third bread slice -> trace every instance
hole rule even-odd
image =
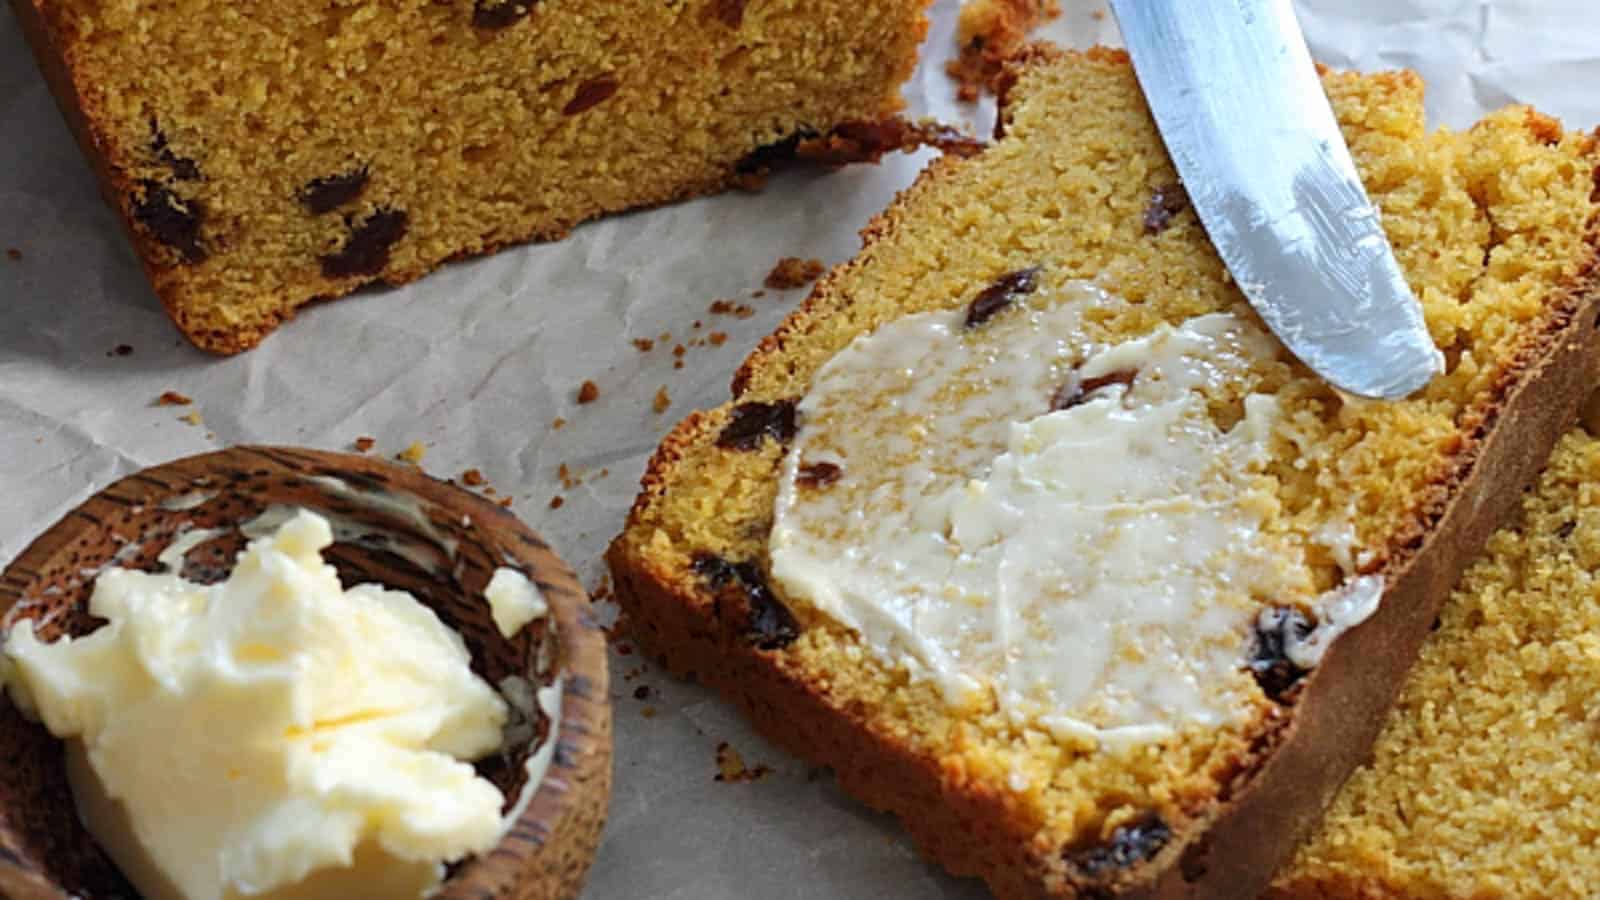
[[[1036,50],[1016,63],[1004,88],[999,139],[974,160],[940,160],[867,229],[862,254],[836,271],[739,369],[730,404],[688,417],[657,450],[626,529],[608,553],[620,600],[642,642],[672,667],[720,689],[769,734],[838,777],[862,801],[897,814],[927,853],[958,874],[981,876],[1001,896],[1248,896],[1261,888],[1363,756],[1452,583],[1541,466],[1596,373],[1595,142],[1527,109],[1504,110],[1462,134],[1425,131],[1421,83],[1413,74],[1327,75],[1324,86],[1449,370],[1414,398],[1395,403],[1362,402],[1338,395],[1282,351],[1237,292],[1185,200],[1124,54]]]

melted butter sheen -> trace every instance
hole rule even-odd
[[[1262,531],[1275,502],[1260,475],[1278,408],[1270,395],[1250,394],[1220,423],[1207,400],[1237,395],[1250,367],[1275,359],[1278,345],[1257,326],[1231,314],[1206,315],[1126,343],[1102,347],[1077,340],[1086,310],[1119,302],[1089,284],[1076,283],[1057,293],[1040,293],[973,330],[958,311],[910,315],[855,341],[820,370],[800,408],[800,431],[785,464],[770,547],[773,575],[786,595],[857,631],[880,658],[938,684],[951,704],[970,704],[988,693],[1016,722],[1042,724],[1059,738],[1121,745],[1159,739],[1186,725],[1217,726],[1248,715],[1253,688],[1246,666],[1256,618],[1264,603],[1312,602],[1311,576],[1301,549]],[[820,488],[797,478],[803,466],[826,461],[842,467],[840,480]],[[1052,412],[1052,397],[1075,399]]]

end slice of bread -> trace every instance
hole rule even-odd
[[[1469,568],[1428,640],[1367,763],[1346,782],[1321,826],[1271,886],[1273,899],[1587,896],[1593,893],[1600,862],[1600,756],[1593,699],[1600,690],[1600,438],[1584,428],[1564,436],[1536,490],[1522,499],[1522,520],[1492,536],[1486,554]]]
[[[269,5],[204,2],[178,4],[11,0],[25,34],[111,205],[123,220],[156,294],[182,333],[202,349],[225,354],[249,349],[310,301],[343,296],[369,283],[408,283],[446,262],[526,241],[559,239],[586,219],[746,184],[809,138],[868,133],[903,107],[899,88],[914,70],[928,0],[702,0],[662,3],[512,0],[398,0],[378,6],[287,0]]]
[[[831,767],[848,792],[900,817],[925,852],[957,874],[983,877],[999,896],[1253,896],[1306,832],[1365,753],[1452,584],[1536,474],[1597,372],[1596,141],[1524,108],[1505,109],[1462,134],[1425,130],[1421,81],[1412,74],[1326,74],[1324,85],[1448,370],[1414,398],[1390,404],[1341,397],[1267,338],[1188,207],[1124,54],[1033,49],[1014,62],[1004,84],[998,139],[976,158],[939,160],[865,231],[862,253],[833,272],[736,373],[732,402],[682,421],[652,458],[626,529],[607,554],[619,598],[641,642],[672,669],[716,687],[768,734],[815,764]],[[871,527],[900,513],[870,505],[910,484],[992,486],[1046,424],[1066,446],[1104,436],[1070,424],[1091,411],[1120,428],[1159,406],[1148,399],[1163,390],[1190,403],[1204,433],[1259,441],[1204,496],[1248,508],[1256,556],[1223,542],[1212,582],[1237,629],[1205,634],[1207,660],[1233,640],[1224,668],[1175,670],[1205,703],[1227,696],[1222,715],[1178,717],[1129,740],[1117,739],[1117,716],[1147,700],[1108,674],[1153,658],[1198,659],[1184,613],[1156,629],[1161,648],[1128,639],[1098,671],[1119,693],[1052,710],[1004,661],[1038,666],[1097,653],[1083,635],[1128,624],[1080,616],[1081,629],[1056,620],[1094,590],[1050,581],[1109,531],[1046,542],[1021,638],[997,639],[992,596],[944,596],[905,561],[923,559]],[[837,498],[838,539],[812,558],[829,577],[876,553],[862,578],[892,587],[841,604],[838,584],[796,577],[788,555],[806,489]],[[962,388],[923,381],[977,359],[1006,360],[1005,378],[1038,365],[994,335],[1055,336],[1062,388],[1033,397],[991,371]],[[1184,394],[1150,347],[1199,334],[1235,335],[1204,384]],[[1156,554],[1100,571],[1159,593],[1173,559]],[[960,517],[904,527],[905,546],[963,546]],[[1081,466],[1160,500],[1128,472],[1137,460],[1085,454]],[[1362,585],[1382,588],[1342,632],[1327,601]],[[1013,526],[1000,548],[1070,527],[1048,509]],[[1012,427],[972,415],[951,429],[940,403],[969,412],[993,402]],[[1323,636],[1320,659],[1285,651],[1314,624]],[[940,352],[919,358],[910,333],[936,334]],[[1225,592],[1267,570],[1275,589]],[[951,667],[970,689],[953,692],[940,673]],[[1140,591],[1114,591],[1096,602],[1123,603]],[[1020,316],[1057,323],[1028,333]],[[1051,470],[1071,483],[1073,465]]]

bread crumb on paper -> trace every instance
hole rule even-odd
[[[825,266],[820,259],[803,259],[796,257],[785,257],[780,259],[766,277],[764,283],[767,288],[778,290],[789,290],[805,286],[818,279],[825,272]]]

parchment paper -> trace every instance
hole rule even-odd
[[[802,298],[805,290],[754,292],[780,256],[818,257],[833,265],[855,252],[859,227],[915,176],[927,154],[834,173],[784,175],[759,196],[730,195],[586,225],[562,243],[512,249],[489,259],[453,265],[415,285],[309,309],[255,352],[222,361],[183,344],[159,308],[57,112],[9,13],[0,13],[0,562],[15,557],[32,538],[94,490],[140,467],[239,442],[274,442],[343,450],[365,434],[389,455],[418,440],[428,448],[423,468],[447,478],[474,467],[595,586],[602,575],[598,556],[622,522],[647,453],[678,417],[723,399],[735,364]],[[587,890],[593,898],[982,897],[981,887],[949,878],[920,859],[890,819],[865,812],[828,781],[754,736],[730,709],[699,688],[670,681],[637,657],[613,654],[617,782],[609,827]],[[1529,102],[1579,128],[1600,123],[1600,11],[1591,0],[1304,0],[1297,5],[1316,56],[1335,67],[1418,69],[1430,84],[1429,114],[1438,122],[1460,128],[1504,102]],[[924,67],[906,91],[913,111],[988,129],[989,107],[960,107],[941,65],[952,49],[956,0],[938,0]],[[1116,41],[1115,23],[1098,0],[1063,0],[1065,15],[1046,32],[1069,45]],[[720,741],[773,773],[749,784],[713,781]],[[748,319],[707,312],[718,297],[751,306]],[[688,347],[677,370],[672,346],[723,331],[726,343]],[[602,388],[598,402],[579,407],[574,394],[585,378]],[[192,408],[153,405],[167,389],[193,397]],[[652,404],[664,385],[671,407],[658,414]],[[634,348],[633,338],[656,340],[650,353]]]

